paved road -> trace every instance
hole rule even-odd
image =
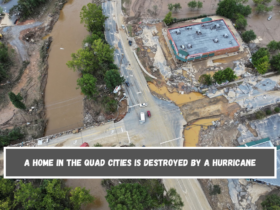
[[[135,79],[133,81],[137,88],[131,90],[130,97],[130,103],[135,104],[135,102],[131,98],[131,94],[138,100],[145,99],[149,105],[147,109],[151,110],[153,116],[148,122],[143,125],[139,126],[135,119],[140,111],[141,108],[136,106],[133,111],[124,118],[124,122],[125,126],[133,140],[133,136],[139,136],[143,144],[148,144],[155,147],[156,145],[173,147],[174,146],[182,146],[182,127],[184,120],[180,114],[179,108],[173,104],[168,102],[159,100],[151,95],[142,72],[128,44],[126,35],[124,30],[121,29],[121,25],[123,25],[121,13],[121,0],[114,2],[109,1],[103,4],[103,12],[109,17],[106,23],[106,29],[110,28],[110,32],[106,31],[106,38],[111,41],[113,45],[118,42],[118,37],[122,44],[117,46],[123,46],[124,50],[123,51],[127,60],[130,62],[131,73]],[[175,188],[182,198],[184,203],[184,209],[189,210],[210,210],[211,208],[202,190],[200,185],[196,179],[169,179],[164,181],[166,189]],[[112,32],[116,27],[116,22],[119,30],[118,36]],[[141,90],[141,95],[135,93],[138,89],[139,86]],[[122,70],[123,72],[127,65],[123,64]],[[140,133],[134,128],[139,128],[142,132]],[[180,139],[174,141],[172,140],[178,138]]]

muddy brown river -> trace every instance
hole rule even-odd
[[[48,63],[49,61],[48,78],[45,94],[46,116],[48,122],[45,135],[53,134],[82,126],[83,124],[83,96],[80,91],[76,89],[77,85],[76,81],[79,77],[79,73],[71,71],[66,65],[67,61],[71,60],[71,53],[75,52],[82,47],[82,40],[89,34],[83,24],[80,24],[80,13],[82,6],[83,6],[91,2],[91,0],[70,0],[65,5],[62,11],[61,11],[59,19],[55,25],[50,35],[54,38],[50,49]]]

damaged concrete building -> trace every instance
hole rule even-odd
[[[215,56],[239,51],[240,46],[236,38],[232,32],[229,27],[223,19],[218,19],[218,20],[196,23],[181,27],[173,28],[168,29],[167,34],[170,43],[176,58],[184,62],[194,61],[204,59]]]

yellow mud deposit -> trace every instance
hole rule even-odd
[[[174,92],[175,93],[170,93],[167,88],[168,87],[162,86],[164,87],[159,88],[152,83],[149,82],[148,84],[150,89],[156,93],[162,95],[166,96],[169,100],[174,101],[177,106],[181,106],[186,103],[200,99],[204,98],[204,96],[202,94],[194,92],[192,92],[188,94],[181,94]]]
[[[186,127],[184,131],[184,139],[185,137],[184,147],[196,147],[197,142],[198,143],[199,138],[199,134],[202,125],[205,130],[209,125],[212,125],[212,121],[215,121],[221,119],[219,118],[211,118],[209,119],[204,119],[196,121],[191,125]]]

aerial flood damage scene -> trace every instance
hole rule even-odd
[[[278,169],[280,161],[280,0],[209,0],[203,1],[187,0],[0,0],[0,173],[4,173],[3,147],[197,147],[276,147]],[[78,209],[91,210],[128,209],[237,210],[280,209],[280,175],[275,179],[104,179],[30,179],[13,181],[0,178],[0,209]],[[136,184],[145,188],[153,201],[149,203],[131,197],[124,201],[122,187]],[[39,196],[25,195],[29,191]]]

